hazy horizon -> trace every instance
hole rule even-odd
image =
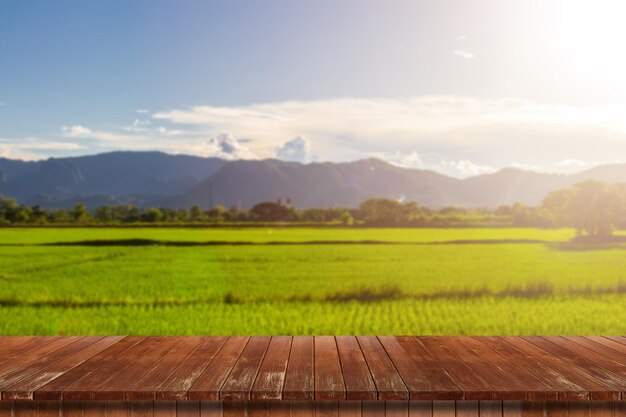
[[[426,169],[461,178],[513,167],[542,172],[574,173],[599,165],[622,162],[626,153],[626,89],[621,81],[626,65],[621,49],[626,32],[620,20],[626,5],[618,1],[549,1],[503,2],[483,0],[472,2],[357,1],[298,3],[276,0],[260,3],[241,2],[175,3],[156,1],[87,3],[76,1],[53,3],[9,3],[0,6],[0,61],[7,64],[0,67],[0,157],[29,160],[100,153],[116,150],[148,150],[231,159],[278,159],[302,162],[340,162],[375,157],[403,167]]]

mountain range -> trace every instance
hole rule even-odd
[[[303,164],[272,159],[231,161],[185,155],[172,155],[159,152],[112,152],[91,156],[52,158],[41,161],[23,161],[0,158],[0,195],[15,198],[21,203],[49,208],[68,208],[80,202],[91,208],[101,205],[133,204],[142,207],[189,207],[196,205],[206,208],[216,204],[248,208],[259,202],[290,198],[294,206],[303,208],[336,206],[355,207],[368,198],[386,198],[417,202],[426,207],[456,206],[467,207],[492,207],[519,202],[528,205],[537,205],[550,192],[587,179],[594,179],[612,182],[626,182],[626,164],[603,165],[571,175],[533,172],[514,168],[503,169],[498,172],[459,179],[431,171],[399,167],[377,159],[366,159],[353,162],[335,163],[328,162]]]

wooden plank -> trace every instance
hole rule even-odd
[[[455,355],[451,353],[441,341],[434,338],[426,337],[419,337],[415,340],[421,344],[454,379],[457,385],[463,390],[465,399],[470,400],[478,400],[493,399],[496,397],[494,388],[488,384],[478,376],[473,374],[473,370]]]
[[[229,338],[212,360],[199,376],[188,391],[188,398],[191,400],[219,400],[219,392],[246,345],[251,337],[234,336]],[[227,412],[235,412],[233,408]],[[223,412],[226,414],[226,407]]]
[[[270,417],[270,404],[269,400],[262,400],[258,401],[253,401],[249,403],[248,408],[248,417]]]
[[[315,407],[315,417],[338,417],[338,401],[317,401],[314,403]]]
[[[163,337],[144,337],[140,342],[125,350],[123,355],[118,355],[113,358],[95,372],[88,374],[64,389],[63,398],[70,400],[95,400],[94,395],[96,391],[105,386],[115,377],[130,365],[135,363],[148,352],[164,339]],[[119,400],[119,398],[105,398],[112,400]]]
[[[146,342],[145,350],[141,355],[133,357],[133,360],[126,363],[121,363],[118,371],[111,373],[107,379],[103,379],[101,383],[89,386],[92,392],[92,397],[97,400],[128,400],[130,390],[137,381],[141,380],[143,376],[153,368],[159,365],[160,361],[177,345],[183,340],[179,338],[171,337],[173,338],[156,339],[150,344]]]
[[[130,403],[125,401],[106,401],[107,417],[130,417]],[[166,408],[168,406],[164,405],[159,408],[159,411]],[[159,412],[160,416],[158,417],[170,417],[162,415],[163,413]],[[157,413],[157,407],[155,407],[155,416]]]
[[[50,360],[58,356],[55,352],[64,347],[72,344],[81,339],[81,336],[71,336],[67,337],[58,337],[44,343],[40,343],[37,347],[22,354],[17,354],[9,358],[4,358],[4,362],[0,366],[0,377],[4,377],[13,373],[16,371],[25,370],[34,363]]]
[[[385,416],[390,417],[408,417],[409,413],[409,401],[391,400],[387,400],[389,401],[385,401]]]
[[[62,417],[62,403],[59,401],[38,401],[40,402],[35,402],[34,413],[36,417]]]
[[[276,336],[271,338],[267,351],[259,370],[252,388],[251,397],[252,400],[278,400],[282,399],[282,394],[285,377],[291,346],[292,338],[287,336]]]
[[[385,403],[382,401],[362,401],[362,417],[380,417],[385,415]]]
[[[130,403],[130,417],[153,417],[154,411],[154,401],[134,401]],[[92,402],[98,402],[96,401],[89,401]]]
[[[619,390],[615,387],[605,383],[596,379],[569,363],[518,337],[509,336],[501,338],[520,350],[530,356],[535,360],[543,363],[556,371],[568,380],[580,386],[589,392],[590,399],[602,400],[605,399],[617,399],[619,396]]]
[[[626,337],[622,336],[604,336],[607,338],[614,341],[626,346]]]
[[[314,379],[313,340],[313,336],[295,336],[292,340],[291,350],[286,373],[283,391],[283,399],[288,400],[314,400]]]
[[[485,337],[491,347],[507,357],[512,362],[517,364],[526,371],[530,373],[538,379],[542,381],[553,390],[557,392],[557,398],[563,400],[590,400],[590,393],[585,389],[569,380],[564,376],[529,354],[516,348],[511,344],[498,337]]]
[[[36,390],[101,352],[108,348],[122,339],[124,337],[112,336],[110,337],[97,337],[95,338],[87,337],[76,342],[66,347],[71,353],[64,358],[56,362],[52,361],[46,361],[36,365],[31,368],[30,372],[21,372],[19,377],[13,385],[6,387],[0,387],[3,399],[33,399],[33,394]]]
[[[567,417],[567,401],[550,401],[546,403],[546,417]]]
[[[626,364],[626,346],[623,346],[624,350],[612,348],[611,344],[620,345],[620,344],[605,338],[601,337],[591,338],[593,337],[563,336],[563,338],[572,343],[577,344],[621,363],[622,364]]]
[[[591,417],[614,417],[614,401],[591,401],[590,413]]]
[[[349,400],[376,400],[378,397],[377,390],[362,352],[356,337],[352,336],[339,336],[334,339],[336,339],[337,347],[341,364],[346,390],[346,398]]]
[[[291,417],[291,401],[269,401],[270,406],[269,407],[269,415],[272,417]]]
[[[546,417],[547,413],[546,402],[544,401],[525,401],[523,404],[523,417]]]
[[[516,401],[504,400],[503,403],[503,417],[522,417],[523,411],[523,401]]]
[[[25,344],[34,338],[31,336],[4,336],[0,338],[0,358],[6,358],[10,353],[10,352],[15,350],[16,348],[21,350]]]
[[[626,398],[623,398],[622,401],[615,401],[614,405],[615,405],[614,411],[615,417],[626,417]]]
[[[626,389],[626,365],[614,359],[619,355],[616,354],[608,357],[603,354],[598,352],[591,348],[574,343],[561,337],[543,337],[543,339],[547,340],[573,353],[573,354],[586,361],[590,361],[596,364],[610,372],[618,374],[625,391]]]
[[[453,401],[443,400],[445,401],[433,401],[432,414],[433,417],[455,417],[455,402]]]
[[[0,417],[13,417],[14,413],[14,401],[0,401]]]
[[[479,417],[479,401],[456,401],[456,417]]]
[[[26,400],[16,400],[14,403],[14,417],[34,417],[34,402]]]
[[[209,365],[215,356],[224,345],[228,339],[227,337],[211,337],[203,338],[201,345],[186,358],[182,362],[173,374],[160,386],[156,389],[155,396],[155,400],[183,400],[188,398],[187,393],[199,377]]]
[[[569,345],[565,347],[559,344],[563,340],[558,338],[530,337],[521,337],[526,341],[533,344],[556,357],[566,361],[570,367],[575,366],[597,380],[615,387],[615,391],[626,390],[626,376],[623,376],[618,373],[613,371],[610,364],[614,363],[616,368],[619,364],[611,360],[606,360],[603,356],[574,344]],[[580,356],[580,354],[575,352],[582,349],[585,353],[585,356]],[[595,361],[604,362],[605,366],[598,365]]]
[[[335,339],[331,336],[315,336],[314,338],[315,400],[334,400],[345,399],[346,395],[346,391]]]
[[[523,383],[512,378],[511,375],[506,375],[474,351],[462,343],[460,338],[456,337],[448,337],[446,338],[436,338],[443,342],[453,355],[454,354],[472,370],[472,376],[479,377],[486,382],[493,388],[492,395],[500,400],[504,399],[509,400],[526,400],[527,394]]]
[[[0,365],[10,361],[16,357],[20,356],[23,357],[32,353],[32,351],[36,350],[49,343],[56,340],[61,339],[61,337],[55,336],[24,336],[7,341],[0,358]]]
[[[626,346],[607,337],[597,336],[584,336],[579,339],[588,340],[606,347],[610,349],[614,352],[619,352],[621,356],[626,354]],[[578,337],[573,337],[574,339],[578,339]]]
[[[83,417],[83,402],[79,401],[63,401],[63,417]],[[127,417],[129,416],[111,415],[111,417]]]
[[[84,417],[107,417],[107,401],[85,401],[83,404],[83,413]]]
[[[91,374],[107,368],[112,361],[119,355],[143,339],[142,337],[127,337],[84,362],[39,388],[33,394],[34,400],[49,400],[62,399],[64,390],[72,384]]]
[[[136,379],[127,389],[127,398],[130,400],[154,400],[156,396],[155,393],[181,365],[189,356],[193,352],[197,350],[200,345],[205,339],[204,337],[187,337],[179,339],[179,343],[172,347],[172,349],[157,363],[140,378]]]
[[[182,400],[184,401],[175,401],[176,407],[176,417],[200,417],[200,401]],[[159,404],[161,402],[155,402],[155,404]]]
[[[409,401],[409,417],[432,417],[432,407],[433,401],[418,400],[416,401]]]
[[[291,407],[292,417],[315,417],[315,401],[291,401]],[[294,341],[295,343],[295,338]]]
[[[248,402],[240,401],[224,401],[223,404],[223,417],[248,417]]]
[[[373,379],[378,391],[378,396],[380,400],[409,400],[409,391],[385,350],[376,337],[360,336],[357,339],[362,350]]]
[[[266,336],[259,336],[251,339],[244,349],[220,391],[220,399],[227,400],[249,400],[251,391],[256,377],[270,342],[271,338]]]
[[[361,417],[362,413],[362,405],[361,401],[340,401],[338,405],[338,413],[340,417]]]
[[[523,398],[514,398],[511,400],[527,400],[536,401],[547,400],[554,401],[558,399],[558,393],[552,387],[530,373],[521,368],[507,356],[495,350],[485,338],[473,337],[459,337],[458,340],[481,357],[484,363],[487,363],[498,369],[503,377],[518,382],[515,385],[517,389],[524,393]],[[495,382],[490,384],[495,385]]]
[[[577,402],[573,401],[567,403],[568,411],[568,417],[590,417],[590,402]]]
[[[55,350],[32,359],[26,364],[0,376],[0,392],[5,392],[8,388],[22,380],[35,378],[39,374],[47,367],[66,358],[99,340],[102,339],[102,336],[84,337],[75,339],[70,343],[63,346]],[[20,399],[7,396],[6,399]],[[5,398],[4,393],[2,398]]]
[[[463,399],[463,392],[448,373],[430,354],[425,348],[412,337],[395,337],[390,336],[378,338],[401,376],[409,391],[410,399],[449,400]]]
[[[223,417],[223,402],[219,401],[200,401],[200,417]]]
[[[484,401],[479,401],[479,412],[481,417],[503,417],[503,405],[502,401],[491,401],[488,400]]]
[[[177,402],[169,400],[170,401],[162,401],[154,402],[153,407],[153,417],[177,417]],[[111,417],[110,414],[110,404],[115,403],[122,403],[131,404],[127,401],[121,402],[107,401],[107,417]]]

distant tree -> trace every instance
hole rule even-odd
[[[401,203],[395,200],[385,199],[369,199],[360,204],[359,211],[360,216],[365,223],[370,225],[387,226],[395,226],[409,223],[416,218],[419,213],[418,207],[416,203]]]
[[[623,223],[626,217],[626,189],[624,185],[610,184],[600,181],[590,180],[575,184],[572,188],[565,190],[559,190],[551,193],[543,200],[542,207],[555,218],[559,224],[576,227],[578,233],[598,237],[603,237],[611,235],[615,225]]]
[[[351,214],[348,210],[346,210],[342,213],[341,218],[341,223],[344,225],[352,225],[354,222],[354,220]]]
[[[201,220],[202,216],[202,212],[201,208],[197,205],[193,205],[190,211],[190,218],[191,220],[196,222]]]
[[[78,205],[77,203],[72,211],[71,216],[73,221],[79,223],[84,223],[90,220],[90,216],[89,212],[85,205],[78,203]]]
[[[114,211],[111,207],[107,206],[100,206],[94,210],[93,216],[96,221],[103,223],[107,223],[111,222],[115,220],[115,216]]]
[[[148,209],[141,217],[143,221],[150,222],[159,222],[163,220],[164,216],[164,214],[162,210],[158,208],[153,207],[153,208]]]
[[[31,208],[31,214],[30,221],[37,224],[45,224],[47,221],[48,217],[48,213],[44,210],[38,205],[36,205]]]
[[[254,206],[250,211],[252,218],[259,221],[287,221],[292,220],[294,212],[292,208],[286,206],[278,203],[270,202],[263,202]]]

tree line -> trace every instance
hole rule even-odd
[[[201,225],[279,223],[293,224],[392,227],[575,227],[579,233],[594,236],[609,236],[614,228],[626,228],[626,184],[612,184],[596,181],[585,181],[570,188],[551,192],[539,206],[528,206],[521,204],[506,205],[493,209],[472,209],[453,207],[434,209],[423,207],[416,203],[374,198],[365,201],[357,208],[345,208],[341,207],[298,209],[280,200],[276,202],[262,202],[249,209],[229,208],[219,205],[207,210],[195,205],[189,209],[153,208],[144,209],[130,205],[104,206],[89,211],[83,204],[78,204],[72,209],[44,209],[38,206],[31,207],[21,204],[10,198],[0,198],[0,225],[166,225]]]

